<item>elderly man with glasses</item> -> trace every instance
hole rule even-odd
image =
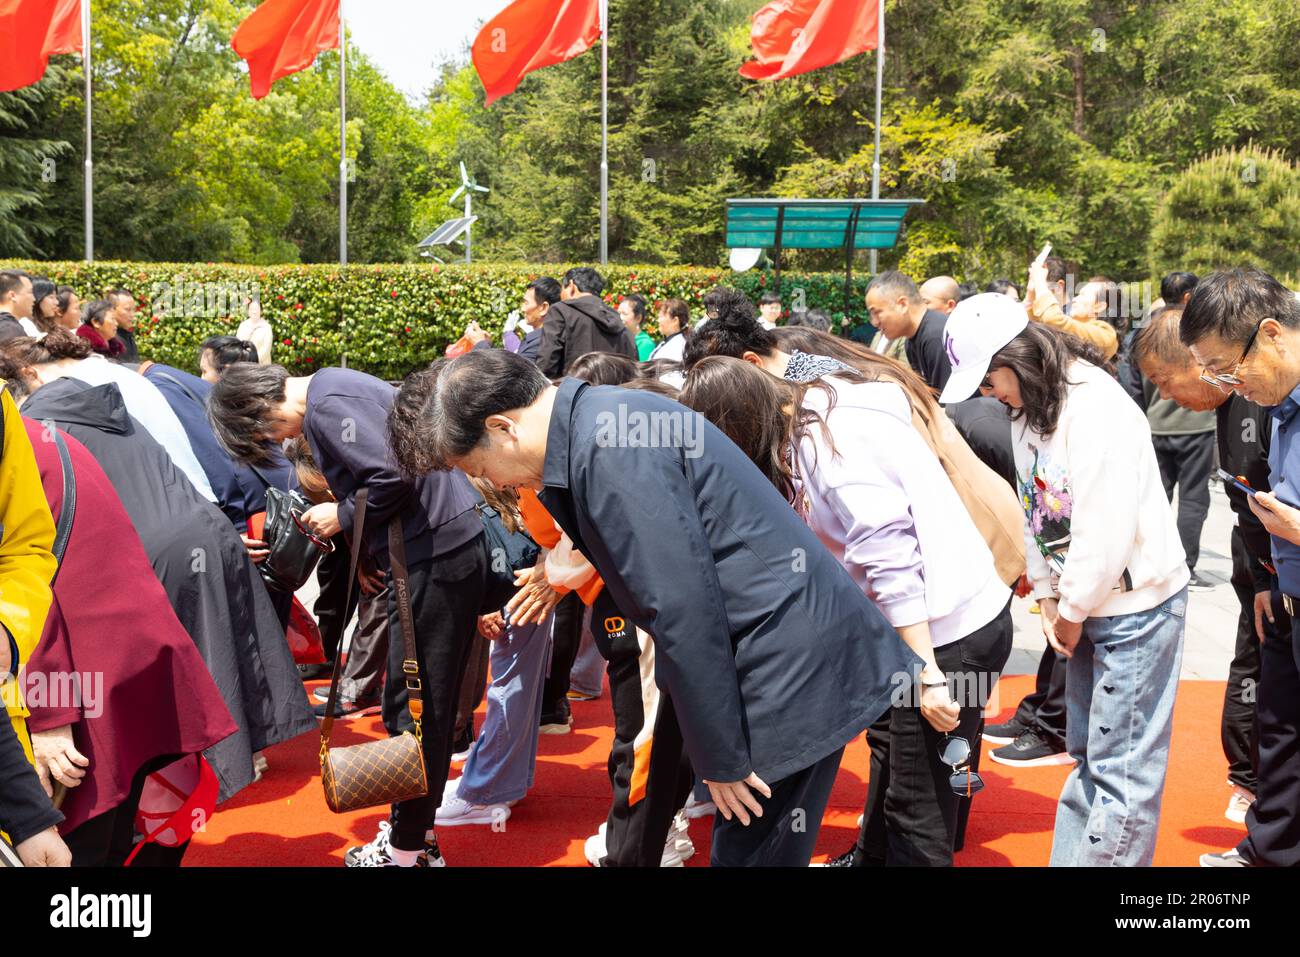
[[[1262,642],[1257,709],[1259,732],[1258,794],[1246,817],[1248,834],[1237,847],[1225,853],[1202,856],[1203,866],[1300,865],[1300,624],[1294,620],[1300,601],[1300,502],[1300,308],[1300,301],[1273,277],[1253,267],[1217,272],[1198,284],[1182,316],[1178,334],[1202,368],[1201,379],[1223,391],[1233,391],[1249,401],[1270,408],[1273,426],[1269,455],[1271,491],[1249,495],[1249,506],[1272,536],[1272,551],[1280,592],[1275,610],[1277,638]]]

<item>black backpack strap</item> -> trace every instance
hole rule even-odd
[[[76,504],[76,490],[75,475],[67,446],[61,434],[54,429],[53,437],[59,456],[62,475],[62,501],[56,527],[56,535],[52,550],[56,560],[56,570],[51,585],[57,577],[70,537],[75,516]]]

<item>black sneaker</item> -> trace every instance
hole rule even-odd
[[[1022,733],[1010,744],[990,751],[991,759],[1004,765],[1029,767],[1072,764],[1073,760],[1063,747],[1052,742],[1035,729],[1028,729]]]
[[[296,666],[301,679],[304,681],[316,680],[331,677],[333,669],[333,662],[327,662],[319,664],[301,664]]]
[[[982,735],[982,740],[998,745],[1010,744],[1024,732],[1030,730],[1029,726],[1023,724],[1014,716],[1010,721],[998,724],[986,725]]]
[[[373,713],[379,709],[381,703],[377,700],[368,702],[359,702],[339,697],[335,703],[334,718],[358,717]],[[316,717],[321,718],[325,717],[328,705],[327,701],[314,705],[313,710]]]
[[[1196,591],[1201,592],[1210,591],[1217,587],[1216,583],[1200,576],[1196,571],[1192,571],[1188,586],[1189,591]]]
[[[856,848],[851,847],[850,849],[840,855],[821,863],[810,865],[816,867],[853,867]]]

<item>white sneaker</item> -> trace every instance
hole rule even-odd
[[[696,800],[695,795],[692,793],[685,805],[684,812],[688,819],[696,819],[704,817],[713,816],[717,811],[714,801],[708,800],[701,802]]]
[[[587,839],[584,844],[584,855],[591,866],[600,867],[600,861],[606,856],[606,844],[605,840],[606,824],[602,823],[598,828],[598,832]],[[671,828],[661,859],[660,867],[682,867],[685,859],[676,847],[677,835],[675,828]],[[690,844],[689,856],[694,854],[694,846]],[[689,836],[685,840],[690,843]]]
[[[444,796],[442,804],[437,810],[435,816],[436,824],[440,826],[481,825],[497,825],[505,822],[511,815],[511,810],[506,804],[475,805],[455,795]]]
[[[1233,785],[1232,793],[1224,815],[1226,819],[1237,824],[1244,824],[1246,819],[1246,813],[1255,800],[1255,795],[1248,790],[1238,785]]]
[[[345,867],[399,867],[390,852],[391,823],[386,820],[379,823],[377,836],[369,843],[359,847],[349,848],[345,855]],[[413,867],[445,867],[446,863],[440,852],[436,840],[432,837],[430,832],[426,832],[424,847],[418,854]]]
[[[267,761],[262,752],[258,751],[253,754],[253,783],[259,781],[269,766]]]
[[[683,810],[675,815],[672,828],[669,833],[668,844],[674,847],[683,862],[690,859],[695,853],[695,848],[689,834],[689,822]]]

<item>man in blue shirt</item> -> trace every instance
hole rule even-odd
[[[1191,349],[1206,381],[1264,407],[1272,407],[1273,432],[1269,458],[1272,492],[1260,492],[1250,498],[1250,508],[1272,535],[1272,551],[1281,594],[1272,611],[1278,635],[1290,637],[1262,643],[1257,710],[1259,725],[1258,793],[1246,819],[1248,835],[1236,848],[1223,854],[1202,855],[1203,866],[1300,866],[1300,625],[1295,620],[1300,598],[1300,428],[1300,301],[1276,279],[1253,267],[1217,272],[1196,286],[1180,323],[1180,339]]]

